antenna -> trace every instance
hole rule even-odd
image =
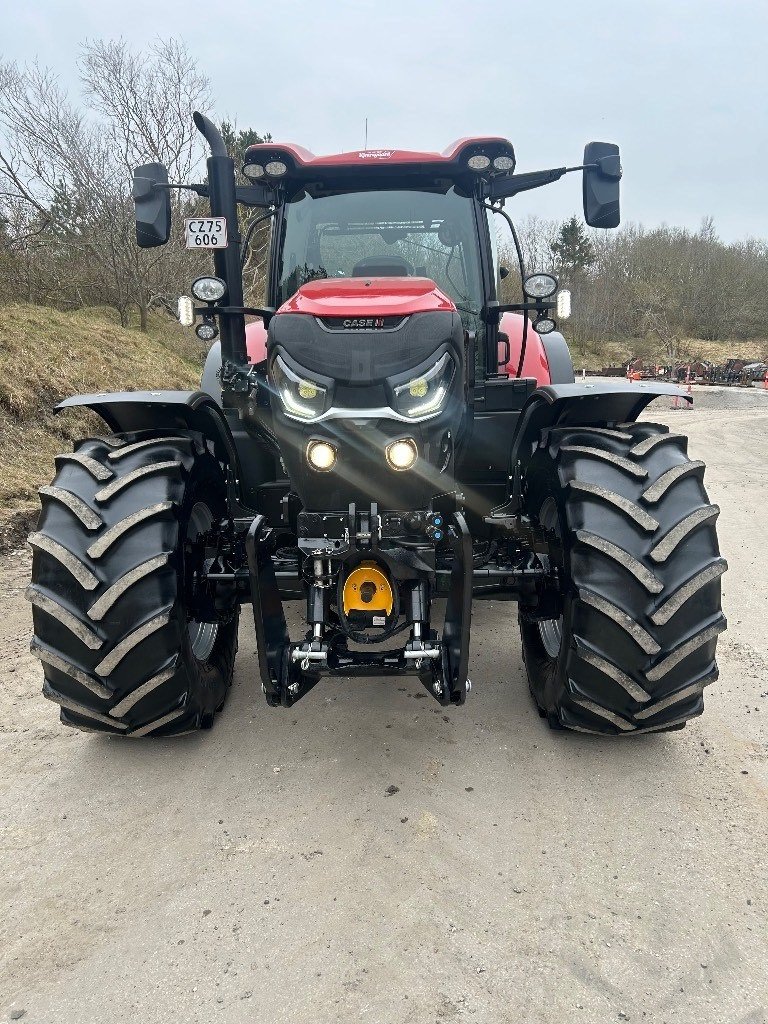
[[[364,146],[364,150],[367,150],[368,146],[368,119],[366,116],[365,121],[365,133]]]

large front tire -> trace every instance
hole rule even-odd
[[[60,456],[52,485],[41,489],[42,511],[37,531],[28,538],[33,550],[32,582],[26,594],[33,606],[34,634],[32,648],[44,666],[44,695],[61,706],[61,722],[80,729],[132,736],[174,735],[210,726],[230,687],[237,645],[237,607],[223,623],[198,622],[188,611],[190,555],[194,540],[225,515],[225,488],[221,468],[198,435],[168,436],[133,434],[84,440],[73,453]]]
[[[720,578],[728,565],[720,556],[715,529],[718,507],[710,504],[702,481],[704,464],[688,460],[686,439],[657,424],[641,423],[610,429],[572,427],[546,432],[527,473],[526,509],[548,538],[550,563],[560,577],[558,617],[539,622],[523,607],[520,616],[523,651],[530,689],[540,711],[554,728],[618,735],[677,728],[703,711],[703,688],[717,678],[715,651],[718,634],[726,628],[720,601]]]

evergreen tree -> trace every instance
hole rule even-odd
[[[559,272],[564,278],[569,279],[579,274],[594,264],[596,259],[593,245],[581,221],[575,215],[562,224],[557,237],[551,246],[553,255]]]
[[[273,141],[270,133],[261,134],[254,129],[241,129],[229,122],[225,121],[220,124],[220,130],[229,155],[235,162],[235,166],[238,177],[242,165],[245,152],[249,146]]]

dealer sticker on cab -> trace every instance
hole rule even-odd
[[[186,248],[191,249],[207,248],[212,249],[221,249],[227,247],[227,223],[224,217],[192,218],[185,219],[185,238]]]

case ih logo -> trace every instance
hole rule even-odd
[[[344,319],[341,326],[346,329],[379,329],[385,327],[384,318],[357,318],[353,319]]]
[[[370,150],[366,151],[360,151],[358,155],[360,159],[387,159],[391,157],[394,151],[376,150]]]

